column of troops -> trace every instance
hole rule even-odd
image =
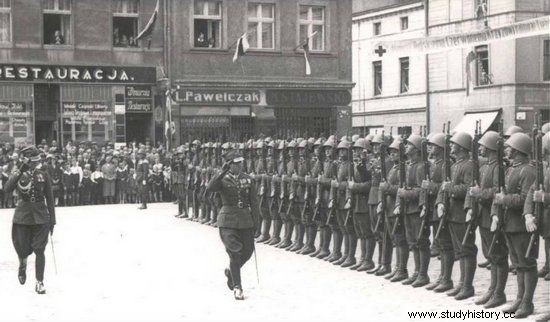
[[[178,217],[215,226],[218,212],[222,206],[219,195],[206,193],[208,182],[220,171],[225,154],[236,148],[245,156],[244,170],[255,180],[262,216],[256,228],[256,241],[330,262],[337,265],[383,277],[391,281],[446,294],[459,301],[475,296],[473,282],[477,264],[476,230],[481,238],[481,250],[487,262],[478,264],[491,270],[488,290],[474,303],[489,308],[503,306],[508,299],[504,289],[511,271],[517,277],[517,295],[502,311],[514,312],[516,318],[524,318],[534,313],[533,297],[539,278],[550,281],[550,124],[534,127],[532,133],[524,133],[519,127],[482,132],[478,123],[474,136],[464,132],[450,133],[450,124],[444,124],[442,133],[421,133],[394,137],[383,132],[365,137],[354,136],[279,140],[268,138],[242,143],[201,142],[197,140],[181,145],[172,159],[172,188],[178,199]],[[544,240],[545,266],[537,271],[539,240]],[[432,257],[438,257],[438,277],[429,279],[428,268]],[[460,270],[460,279],[452,280],[453,268]],[[415,271],[407,271],[410,256]],[[547,312],[540,320],[550,319]],[[355,257],[359,245],[360,257]]]

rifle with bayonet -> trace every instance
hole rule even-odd
[[[451,137],[450,132],[450,122],[446,122],[448,123],[443,125],[443,131],[445,134],[444,157],[443,159],[444,175],[444,182],[451,182],[451,163],[452,163],[450,155],[450,141]],[[443,191],[443,198],[444,210],[443,215],[440,220],[436,233],[435,238],[438,240],[442,229],[447,226],[447,216],[450,209],[450,195],[447,191]]]
[[[402,134],[401,139],[399,146],[399,185],[400,189],[406,189],[407,184],[406,179],[406,166],[405,143],[405,139]],[[396,219],[392,228],[391,235],[394,236],[396,232],[398,226],[403,224],[403,219],[405,214],[406,204],[406,199],[401,199],[399,203],[399,213]]]
[[[498,185],[498,193],[505,193],[506,190],[505,185],[505,172],[504,149],[504,141],[503,124],[502,119],[499,124],[499,132],[500,136],[497,142],[497,165],[498,175],[497,179]],[[505,221],[505,208],[501,205],[495,205],[496,209],[496,215],[498,219],[498,225],[493,235],[488,252],[489,255],[492,255],[495,246],[497,242],[499,236],[505,232],[503,232]]]
[[[540,130],[541,123],[541,115],[537,113],[535,117],[535,124],[532,133],[532,141],[536,175],[535,182],[535,190],[544,190],[543,156],[542,139],[543,134]],[[539,237],[539,226],[536,230],[530,233],[530,238],[527,250],[525,256],[527,258],[537,259],[537,253]],[[534,202],[534,212],[535,222],[540,223],[543,215],[543,203],[539,202]]]
[[[421,160],[424,166],[425,180],[429,183],[431,183],[431,164],[429,160],[428,150],[427,149],[428,145],[427,134],[427,127],[424,127],[423,139],[421,145]],[[430,209],[432,209],[428,189],[423,189],[422,191],[424,202],[424,217],[421,222],[421,226],[418,234],[417,239],[421,239],[425,227],[429,227],[430,214]]]
[[[475,134],[471,144],[473,171],[473,187],[479,186],[480,182],[480,174],[479,151],[479,141],[482,135],[481,128],[481,122],[480,120],[476,122]],[[471,234],[475,233],[475,227],[479,213],[479,203],[477,198],[472,198],[472,202],[471,206],[472,214],[471,218],[467,226],[465,234],[462,241],[462,246],[465,246],[468,238]]]

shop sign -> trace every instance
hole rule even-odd
[[[103,83],[145,83],[154,84],[156,81],[156,71],[154,67],[125,67],[103,66],[72,66],[9,64],[0,64],[0,81],[19,81],[42,82],[70,82]]]
[[[62,105],[63,109],[62,116],[64,120],[64,124],[74,124],[78,125],[83,124],[87,125],[90,124],[108,124],[109,117],[113,116],[108,104],[98,102],[94,103],[84,102],[64,102]]]
[[[138,85],[134,86],[126,86],[125,91],[126,99],[143,99],[152,98],[152,94],[151,87],[149,86],[141,86]]]
[[[298,107],[300,106],[317,107],[348,106],[351,102],[351,95],[349,91],[345,90],[266,90],[266,99],[267,105],[274,106],[294,106]]]
[[[252,90],[214,90],[179,88],[176,93],[176,99],[178,103],[185,105],[255,105],[259,103],[261,98],[260,91]]]
[[[142,100],[144,99],[132,99],[126,101],[126,113],[151,113],[152,111],[152,100],[148,99]]]
[[[16,142],[22,142],[27,139],[27,135],[30,133],[29,127],[32,123],[32,113],[28,108],[26,103],[22,102],[0,102],[0,139],[12,141],[8,138],[14,138]]]

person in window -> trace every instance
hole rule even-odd
[[[53,43],[56,45],[60,45],[65,44],[65,41],[63,36],[59,30],[57,30],[54,32]]]
[[[197,38],[196,42],[196,46],[199,47],[207,47],[208,45],[208,43],[205,34],[202,32],[200,32]]]
[[[138,41],[132,36],[130,36],[129,41],[129,46],[132,47],[138,47]]]
[[[212,37],[208,39],[208,48],[215,48],[216,46],[215,38],[213,37]]]
[[[113,37],[113,45],[116,46],[120,46],[120,33],[118,28],[114,28]]]
[[[122,47],[128,47],[129,43],[127,35],[123,34],[121,38],[120,44],[118,44]]]

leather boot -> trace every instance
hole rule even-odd
[[[316,251],[315,244],[315,239],[317,231],[316,227],[314,226],[306,226],[305,229],[307,236],[306,241],[307,239],[307,241],[301,253],[303,255],[308,255],[313,253]]]
[[[341,266],[345,268],[354,266],[357,263],[355,255],[357,247],[357,241],[358,243],[356,236],[350,234],[348,240],[349,238],[349,248],[348,255],[346,260]]]
[[[270,234],[271,220],[269,219],[264,219],[263,221],[262,232],[258,240],[256,241],[259,243],[263,243],[269,240],[270,238]]]
[[[271,238],[266,243],[269,245],[274,245],[278,244],[281,240],[280,239],[280,233],[282,225],[282,224],[280,220],[273,220],[273,225],[274,229],[273,230],[273,234]]]
[[[518,310],[523,298],[525,291],[525,280],[524,275],[525,275],[523,270],[518,270],[516,275],[518,287],[517,292],[517,296],[515,300],[513,302],[502,309],[502,312],[510,313],[515,312]]]
[[[320,253],[315,257],[321,259],[325,259],[329,257],[330,253],[329,249],[332,237],[332,232],[329,227],[325,227],[321,229],[324,236],[324,242],[320,248],[321,248]]]
[[[305,238],[305,242],[301,248],[296,251],[297,254],[303,254],[304,251],[308,246],[310,242],[311,236],[309,226],[307,226],[301,225],[303,230],[303,233]]]
[[[550,275],[550,240],[545,240],[545,259],[545,264],[538,272],[538,277],[541,278],[545,278],[549,273]]]
[[[524,272],[525,290],[524,295],[520,306],[515,313],[515,318],[520,319],[525,318],[534,313],[534,309],[533,298],[536,287],[538,281],[538,277],[536,268],[531,268]]]
[[[409,251],[407,246],[398,246],[399,252],[399,257],[401,258],[399,264],[399,269],[394,277],[389,280],[392,282],[400,282],[408,279],[408,273],[407,266],[409,254]]]
[[[343,239],[342,233],[339,231],[333,231],[334,239],[333,246],[333,250],[331,254],[331,255],[327,261],[332,262],[330,263],[337,261],[341,258],[342,258],[341,248]]]
[[[294,229],[294,225],[293,222],[289,221],[287,222],[288,228],[288,235],[285,234],[285,241],[282,246],[283,249],[288,250],[294,246],[295,246],[296,241],[293,241],[292,238]]]
[[[401,253],[401,249],[402,248],[398,247],[396,249],[396,263],[392,272],[386,276],[384,278],[391,281],[397,274],[400,271],[401,267],[401,258],[402,260]],[[407,277],[405,279],[409,277],[407,275]]]
[[[439,293],[446,292],[453,289],[452,272],[453,267],[454,263],[454,254],[451,252],[441,252],[441,260],[443,264],[443,272],[442,279],[439,284],[434,290],[434,292]]]
[[[496,287],[497,279],[497,266],[493,264],[492,266],[491,264],[490,279],[490,284],[488,289],[486,293],[481,297],[475,301],[476,306],[477,305],[483,305],[487,303],[492,297],[494,293]]]
[[[504,264],[497,265],[493,263],[493,266],[496,266],[496,282],[495,289],[491,298],[483,307],[488,309],[497,307],[506,303],[507,299],[504,291],[505,289],[508,277],[508,263],[506,260]]]
[[[285,249],[288,251],[292,251],[295,252],[298,245],[298,241],[300,233],[299,230],[300,230],[299,225],[293,225],[293,230],[291,230],[291,235],[292,233],[295,237],[291,244],[292,245]],[[291,239],[292,241],[292,236]]]
[[[374,251],[374,247],[371,245],[375,245],[376,242],[374,238],[370,238],[365,240],[365,245],[366,250],[365,257],[361,265],[362,266],[359,266],[357,270],[362,272],[363,271],[368,271],[374,268],[375,266],[374,262],[372,260],[373,255]]]
[[[440,261],[440,273],[438,277],[435,281],[430,284],[429,283],[425,289],[430,290],[434,290],[440,283],[443,279],[444,271],[444,262],[441,258]]]
[[[20,266],[19,264],[18,275],[18,279],[21,285],[24,285],[26,281],[26,274],[27,262],[27,258],[19,258]]]
[[[413,282],[412,287],[416,288],[418,287],[422,287],[428,284],[429,284],[430,280],[428,274],[428,270],[430,259],[430,252],[428,248],[426,249],[419,249],[420,262],[419,273],[417,279]]]
[[[416,247],[412,252],[413,252],[414,266],[414,271],[412,275],[401,284],[405,285],[412,285],[417,278],[419,274],[420,260],[420,256],[419,251]]]
[[[46,292],[45,286],[44,285],[42,281],[37,281],[36,284],[35,289],[36,293],[41,294],[45,294]]]
[[[335,265],[342,265],[347,259],[349,255],[350,247],[350,237],[348,233],[344,232],[342,232],[343,238],[343,248],[342,257],[333,263]]]
[[[320,228],[319,231],[319,246],[314,252],[309,255],[311,257],[316,257],[319,255],[324,244],[325,237],[324,228]],[[316,234],[316,231],[314,231],[314,234]],[[315,225],[314,227],[316,228]],[[312,229],[313,231],[313,226]]]
[[[459,260],[460,272],[460,278],[459,283],[456,285],[457,286],[445,294],[449,295],[447,296],[451,296],[453,297],[457,295],[461,290],[464,284],[465,273],[466,273],[464,257]]]
[[[377,243],[379,244],[378,251],[378,265],[370,270],[367,271],[367,274],[374,274],[379,270],[382,268],[383,264],[382,262],[383,250],[381,246],[380,247],[381,243]],[[376,247],[376,243],[371,244],[367,245],[369,247],[368,251],[372,253],[374,253],[374,248]]]
[[[475,292],[473,284],[473,281],[477,265],[475,257],[471,256],[471,257],[464,257],[465,273],[464,282],[460,292],[455,296],[455,300],[463,300],[474,296]]]
[[[362,238],[360,238],[358,242],[360,250],[360,257],[356,264],[350,267],[351,270],[358,270],[359,267],[365,262],[366,256],[366,239]]]
[[[288,223],[283,221],[284,232],[280,242],[276,245],[275,246],[275,247],[280,248],[282,248],[282,244],[283,245],[287,243],[288,235]],[[286,247],[291,244],[289,243],[284,247]]]
[[[290,251],[297,251],[303,248],[304,246],[304,242],[305,228],[303,224],[299,224],[295,225],[297,228],[296,244],[295,247]]]

